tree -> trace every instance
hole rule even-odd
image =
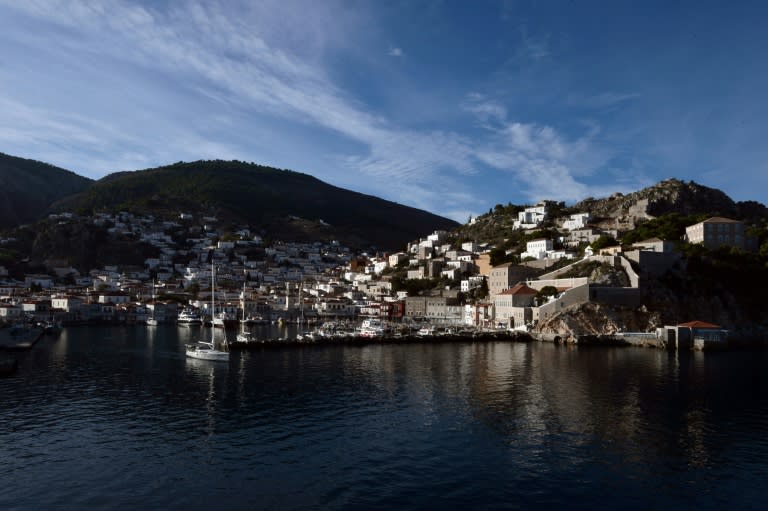
[[[603,248],[614,246],[618,244],[617,240],[611,236],[607,235],[602,235],[591,244],[592,250],[598,251]]]
[[[557,288],[553,286],[544,286],[537,294],[535,298],[538,307],[539,306],[547,302],[550,296],[557,296],[558,292]]]

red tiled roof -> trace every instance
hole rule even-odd
[[[536,295],[538,292],[534,289],[524,284],[518,284],[510,288],[505,290],[499,294],[512,295]]]
[[[676,325],[679,327],[697,328],[702,329],[719,329],[722,327],[719,325],[713,324],[701,321],[696,320]]]

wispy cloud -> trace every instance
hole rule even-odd
[[[567,103],[574,106],[598,109],[606,109],[615,107],[636,99],[640,98],[642,94],[636,93],[624,93],[612,91],[608,91],[586,97],[582,96],[572,96],[568,98]]]
[[[0,88],[0,142],[13,148],[15,140],[26,145],[29,156],[45,159],[55,154],[54,163],[78,161],[72,170],[87,170],[90,175],[193,158],[233,158],[265,162],[261,155],[270,154],[273,164],[282,165],[273,143],[289,131],[312,135],[283,140],[279,150],[299,153],[303,146],[324,149],[323,162],[334,162],[321,169],[313,166],[320,158],[308,155],[301,160],[309,165],[300,169],[327,180],[441,213],[463,216],[486,201],[464,183],[488,170],[508,173],[532,200],[545,197],[567,200],[582,198],[587,187],[582,179],[604,164],[609,156],[597,141],[599,129],[586,125],[581,133],[567,135],[543,123],[521,122],[506,103],[490,95],[474,92],[452,106],[453,127],[437,129],[427,122],[398,123],[366,103],[364,96],[346,88],[329,62],[357,43],[355,18],[339,19],[340,7],[324,2],[291,3],[274,0],[233,6],[232,2],[191,0],[182,4],[139,4],[113,0],[83,2],[59,0],[0,1],[0,5],[28,25],[2,34],[69,69],[70,77],[83,72],[86,76],[69,89],[85,84],[80,96],[51,107],[38,96],[25,94],[16,87]],[[531,37],[523,29],[521,49],[527,59],[542,59],[550,54],[548,37]],[[400,46],[388,46],[387,54],[394,58],[406,56]],[[616,95],[599,98],[605,104],[629,99]],[[471,124],[479,135],[462,130],[463,124]],[[39,29],[50,35],[43,41],[35,34]],[[306,25],[289,22],[307,17]],[[90,91],[100,92],[99,103]],[[115,88],[115,95],[102,93]],[[380,39],[372,48],[382,48]]]
[[[587,185],[580,178],[592,174],[605,165],[611,154],[597,140],[601,129],[594,123],[585,123],[583,132],[575,138],[566,137],[551,126],[520,122],[508,119],[506,110],[497,102],[477,93],[468,95],[468,105],[464,108],[474,113],[483,121],[489,135],[476,149],[475,156],[484,163],[512,175],[527,196],[533,201],[545,198],[572,201],[582,199],[596,189]],[[485,122],[490,117],[494,119],[494,123]]]
[[[337,87],[320,64],[292,53],[281,41],[271,41],[251,29],[247,20],[234,18],[224,9],[227,4],[189,2],[165,12],[117,1],[105,0],[86,4],[75,3],[34,2],[17,6],[36,19],[73,29],[65,38],[65,44],[79,53],[102,54],[111,59],[129,60],[137,65],[178,81],[180,87],[205,99],[255,113],[331,130],[364,145],[362,153],[346,158],[347,165],[376,179],[385,180],[395,187],[429,182],[439,167],[444,172],[472,173],[467,143],[454,134],[439,132],[417,132],[392,125],[388,120],[368,111],[344,90]],[[392,47],[388,54],[399,57],[403,55],[402,48]]]
[[[484,124],[491,122],[502,122],[506,121],[507,115],[507,109],[503,104],[497,101],[489,99],[484,95],[476,92],[472,92],[467,95],[467,99],[462,106],[463,109],[473,114]]]

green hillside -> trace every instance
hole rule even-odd
[[[0,153],[0,229],[11,228],[20,224],[32,222],[44,216],[52,203],[65,197],[82,191],[90,185],[93,181],[67,170],[34,160],[16,157]]]
[[[161,215],[173,215],[179,212],[213,215],[224,221],[245,223],[275,239],[294,240],[335,239],[357,246],[375,245],[381,248],[401,248],[409,241],[439,229],[451,229],[459,224],[451,220],[417,209],[333,186],[305,174],[242,162],[217,160],[186,163],[180,162],[169,166],[110,175],[96,182],[87,191],[56,204],[54,208],[82,213],[120,210]]]

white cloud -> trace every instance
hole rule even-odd
[[[498,102],[478,93],[468,94],[465,110],[472,112],[482,121],[489,134],[477,147],[474,155],[482,162],[492,167],[512,174],[523,187],[522,191],[533,201],[545,198],[569,201],[579,200],[589,195],[590,188],[576,177],[589,175],[605,164],[610,155],[594,141],[600,131],[599,126],[590,122],[585,126],[586,133],[574,139],[568,139],[551,126],[508,120],[506,109]]]
[[[465,111],[475,114],[482,123],[501,121],[505,121],[507,117],[507,108],[498,101],[488,99],[485,95],[475,92],[467,94],[467,99],[462,106]]]
[[[127,81],[140,74],[149,89],[132,92],[138,96],[157,98],[141,110],[127,103],[118,113],[133,118],[110,124],[108,116],[89,119],[71,112],[98,112],[98,105],[88,107],[89,97],[80,98],[83,107],[69,112],[64,108],[52,112],[35,102],[35,97],[0,90],[0,99],[15,107],[17,114],[0,119],[0,141],[12,147],[12,141],[25,139],[40,160],[56,153],[58,162],[80,160],[72,169],[90,168],[92,172],[144,167],[190,158],[235,158],[250,161],[259,150],[249,145],[248,134],[232,138],[238,127],[235,117],[263,127],[278,123],[342,139],[346,145],[327,150],[342,164],[323,175],[314,168],[305,170],[324,178],[330,173],[353,189],[362,189],[465,221],[465,214],[484,200],[466,192],[461,180],[478,174],[483,165],[511,173],[532,200],[546,197],[567,200],[584,198],[587,187],[578,180],[606,162],[606,151],[594,142],[599,129],[589,127],[576,137],[567,137],[551,126],[514,120],[504,103],[479,93],[469,94],[458,107],[474,116],[485,130],[476,140],[452,131],[399,126],[381,116],[335,82],[323,59],[329,48],[355,44],[346,28],[354,28],[355,16],[340,20],[334,14],[342,11],[323,2],[285,3],[275,0],[245,4],[234,10],[229,2],[191,1],[162,10],[151,2],[148,7],[116,0],[77,2],[35,0],[22,3],[0,1],[37,23],[36,28],[57,25],[43,45],[34,30],[16,31],[12,37],[80,67],[89,62],[88,72],[96,79],[101,65],[108,64],[116,82]],[[549,55],[548,37],[534,38],[522,35],[525,58],[539,59]],[[180,110],[152,111],[162,99],[185,96],[189,110]],[[395,58],[404,56],[403,48],[391,46],[387,53]],[[621,101],[622,96],[605,97],[602,102]],[[69,149],[73,156],[61,160]],[[288,22],[308,19],[306,24]]]
[[[342,135],[364,149],[345,158],[347,169],[386,184],[386,191],[401,198],[410,186],[427,186],[433,194],[451,180],[445,173],[470,174],[474,172],[470,143],[454,133],[404,129],[369,111],[346,91],[337,87],[327,74],[322,63],[297,52],[274,32],[254,29],[254,19],[257,27],[267,26],[269,13],[263,10],[249,17],[236,17],[226,10],[229,3],[189,2],[165,12],[115,0],[91,3],[38,1],[13,5],[41,23],[52,23],[71,29],[58,32],[58,44],[74,55],[94,55],[112,62],[127,62],[157,77],[165,77],[175,83],[178,88],[220,108],[228,106],[240,112],[269,116],[314,128],[319,127]],[[195,141],[203,134],[200,128],[175,126],[177,140]],[[83,129],[82,138],[89,134],[94,142],[106,133],[94,126]],[[106,146],[119,147],[123,142],[121,133],[113,133],[112,141],[103,141]],[[211,156],[223,158],[238,151],[219,143],[220,154]],[[217,147],[214,141],[196,144],[202,158],[205,147]],[[389,53],[394,56],[403,56],[402,48],[392,47]],[[143,144],[138,140],[130,140],[131,148],[138,149]],[[179,144],[173,144],[163,154],[179,149]],[[172,154],[168,161],[177,161],[181,156]],[[158,157],[160,152],[148,150],[152,156]],[[427,207],[426,203],[416,202],[418,207]]]

